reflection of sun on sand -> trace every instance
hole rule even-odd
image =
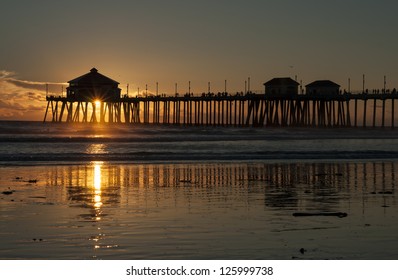
[[[102,207],[101,190],[101,165],[104,163],[100,162],[93,162],[94,166],[94,176],[93,180],[94,192],[94,206],[95,210],[100,210],[101,205]],[[100,216],[98,216],[97,215],[96,220],[100,220]]]

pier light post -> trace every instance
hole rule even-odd
[[[158,97],[158,82],[156,82],[156,94]]]
[[[211,88],[210,86],[210,82],[208,82],[208,93],[210,93],[210,89],[211,91],[210,87]]]
[[[227,80],[225,80],[224,87],[224,91],[226,94],[227,90]]]
[[[383,87],[384,91],[383,93],[386,93],[386,75],[384,75],[384,89]]]
[[[365,76],[363,73],[363,94],[365,91]]]
[[[189,89],[188,93],[190,96],[191,92],[191,81],[189,81]]]
[[[348,80],[348,93],[351,93],[351,88],[350,87],[351,81],[349,77]]]

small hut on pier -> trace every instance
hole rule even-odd
[[[114,101],[120,98],[121,90],[122,89],[118,88],[119,83],[99,73],[96,68],[92,68],[89,73],[83,75],[72,80],[68,82],[70,87],[67,87],[67,99],[74,101],[85,101],[90,102],[97,101],[101,101],[105,102]]]
[[[265,94],[269,96],[276,97],[289,97],[296,96],[298,93],[298,89],[299,83],[288,77],[283,77],[285,78],[274,78],[265,83],[264,82],[265,90]]]
[[[313,97],[320,98],[324,97],[328,98],[333,97],[339,95],[340,87],[341,86],[329,80],[317,80],[305,86],[306,88],[306,95]]]

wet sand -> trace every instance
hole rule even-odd
[[[397,223],[398,209],[395,192],[398,161],[377,161],[349,162],[342,161],[337,163],[309,162],[294,163],[256,162],[241,163],[119,164],[102,162],[74,165],[13,166],[0,168],[0,259],[398,259]],[[346,213],[342,217],[331,213]]]

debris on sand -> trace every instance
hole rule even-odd
[[[339,177],[343,176],[343,173],[329,173],[331,174],[325,173],[318,173],[314,175],[319,177],[326,176],[339,176]]]
[[[14,193],[14,190],[9,190],[7,191],[3,191],[2,194],[6,195],[10,195]]]
[[[378,194],[393,194],[393,192],[391,191],[382,191],[378,192]]]
[[[14,192],[12,191],[3,191],[2,194],[6,195],[10,195]]]
[[[304,212],[297,212],[293,213],[293,216],[298,217],[316,216],[333,216],[341,218],[346,217],[347,217],[348,214],[344,212],[316,212],[312,213]]]
[[[179,180],[179,182],[184,183],[192,183],[191,180],[187,179],[181,179],[183,180]]]
[[[394,194],[393,191],[380,191],[376,193],[375,191],[374,191],[369,194]]]

